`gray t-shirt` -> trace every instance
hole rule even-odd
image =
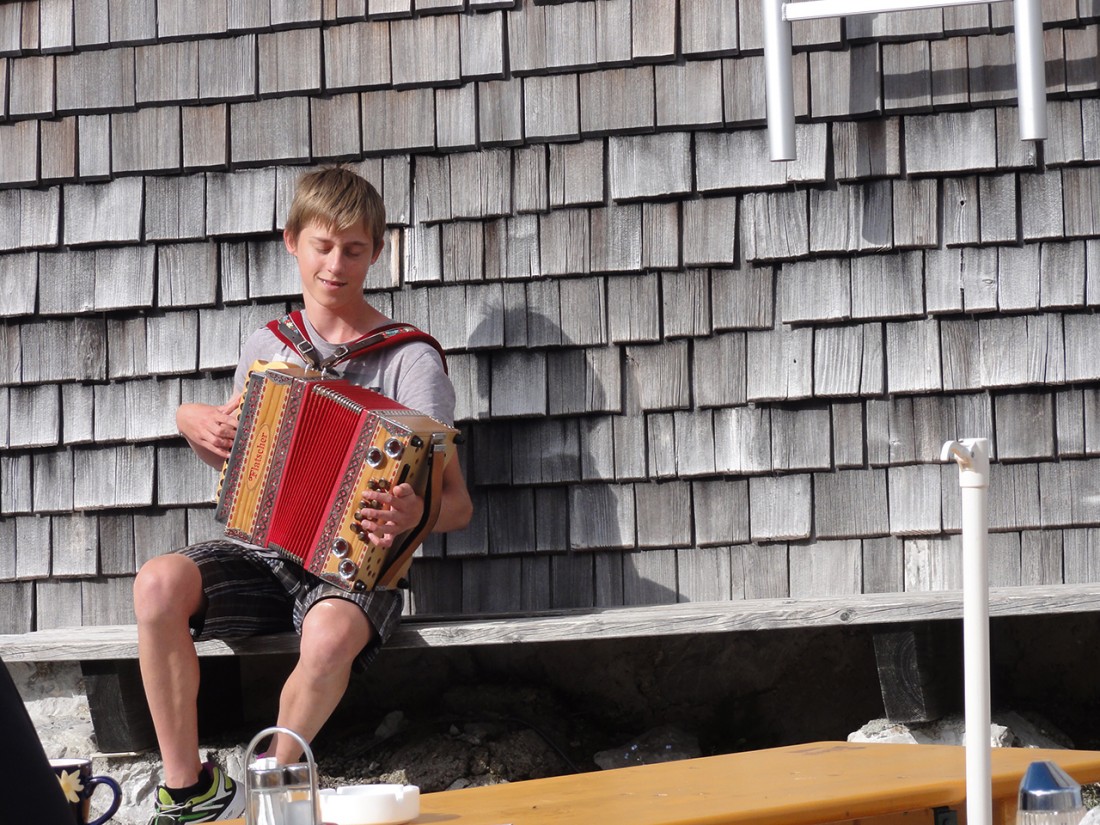
[[[426,414],[448,425],[454,425],[455,393],[438,352],[430,344],[415,341],[381,349],[336,365],[333,370],[339,376],[391,398],[404,406]],[[280,361],[306,366],[302,358],[264,326],[252,334],[244,345],[234,380],[235,393],[243,388],[248,370],[255,360]],[[322,359],[330,355],[338,345],[324,341],[302,313],[306,333]]]

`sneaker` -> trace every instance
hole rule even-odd
[[[204,769],[212,778],[211,787],[205,792],[179,803],[172,799],[164,785],[157,788],[153,815],[149,821],[149,825],[187,825],[239,818],[244,815],[245,803],[243,790],[215,764],[209,762],[204,764]]]

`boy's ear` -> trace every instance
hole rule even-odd
[[[371,260],[370,265],[372,265],[376,262],[384,248],[384,243],[378,243],[375,247],[374,253]]]
[[[291,233],[288,229],[284,229],[283,236],[284,244],[288,252],[292,255],[296,255],[298,237]]]

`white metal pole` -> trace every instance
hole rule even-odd
[[[794,160],[796,156],[795,143],[792,74],[792,51],[791,24],[783,18],[784,0],[761,0],[763,22],[767,121],[769,137],[770,157],[772,161]]]
[[[1042,20],[1039,0],[1014,0],[1014,29],[1016,60],[1019,132],[1020,140],[1044,140],[1047,136],[1045,60],[1043,43]]]
[[[988,517],[989,442],[987,438],[945,442],[940,460],[954,460],[959,464],[962,505],[963,580],[964,613],[963,620],[965,711],[966,801],[968,825],[992,825],[992,815],[989,653],[988,567],[987,543]]]

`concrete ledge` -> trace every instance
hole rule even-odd
[[[961,590],[858,595],[812,599],[769,599],[550,612],[530,615],[435,619],[407,618],[387,646],[394,648],[422,648],[605,639],[816,627],[881,624],[962,618],[963,602]],[[137,638],[134,624],[57,629],[0,636],[0,658],[6,661],[84,661],[137,658]],[[990,589],[990,617],[1094,612],[1100,609],[1100,583],[1074,585],[1028,586]],[[226,656],[296,652],[299,638],[292,632],[237,640],[209,640],[196,645],[201,656]]]

